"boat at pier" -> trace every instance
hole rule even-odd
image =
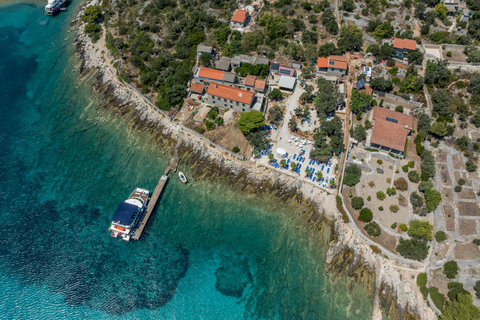
[[[130,195],[128,199],[121,203],[112,217],[112,222],[109,229],[111,236],[116,238],[119,237],[124,240],[129,242],[139,222],[143,216],[149,200],[149,191],[141,188],[136,188],[134,192]]]
[[[54,15],[61,11],[64,11],[66,6],[68,5],[68,0],[48,0],[48,2],[46,6],[45,7],[45,13],[48,15]]]

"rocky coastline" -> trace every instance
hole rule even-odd
[[[97,78],[92,90],[102,95],[102,103],[100,107],[113,114],[123,117],[129,117],[132,128],[138,130],[148,130],[152,137],[171,152],[177,150],[180,163],[189,165],[198,178],[206,178],[212,180],[221,180],[226,183],[238,186],[245,192],[262,194],[266,193],[273,194],[283,201],[301,201],[312,206],[309,215],[310,221],[319,226],[322,221],[326,221],[331,228],[331,241],[326,257],[326,272],[330,273],[333,280],[346,271],[354,282],[364,283],[374,294],[374,302],[372,319],[382,319],[382,310],[387,313],[390,319],[436,319],[436,315],[424,300],[416,284],[416,275],[423,271],[411,269],[395,261],[390,260],[375,252],[371,248],[356,237],[350,226],[342,221],[336,206],[334,196],[318,189],[312,184],[304,183],[293,177],[247,161],[240,161],[231,155],[217,148],[204,139],[192,135],[179,124],[170,120],[156,109],[148,100],[126,86],[118,80],[114,69],[109,65],[107,49],[102,46],[102,41],[93,44],[83,30],[83,25],[80,18],[86,6],[99,3],[94,0],[86,3],[72,24],[72,28],[77,29],[76,47],[81,63],[79,68],[81,78],[91,74]]]

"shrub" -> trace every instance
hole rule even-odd
[[[371,187],[374,187],[375,185],[374,181],[371,181],[367,184]]]
[[[383,162],[381,159],[378,159],[377,162],[380,166]]]
[[[408,190],[408,184],[406,180],[402,177],[401,177],[394,181],[394,185],[397,190],[404,191]]]
[[[358,114],[356,116],[356,120],[359,121],[362,119],[362,112],[358,112]]]
[[[384,201],[382,200],[384,200],[386,196],[384,192],[382,191],[378,191],[376,194],[377,199]]]
[[[418,183],[420,181],[420,177],[417,171],[413,170],[409,172],[408,175],[409,180],[414,183]]]
[[[207,130],[211,130],[215,128],[215,126],[214,122],[207,120],[206,119],[205,124]]]
[[[214,121],[216,124],[220,126],[221,125],[224,123],[224,119],[221,117],[217,117]]]
[[[425,220],[423,221],[415,219],[410,221],[410,227],[408,231],[409,236],[416,238],[428,240],[430,240],[432,237],[433,226],[427,221]]]
[[[429,247],[426,240],[416,239],[417,238],[411,239],[406,240],[402,238],[399,240],[399,244],[396,248],[397,252],[401,254],[403,257],[420,261],[426,258],[428,254]],[[401,224],[400,228],[403,226]]]
[[[466,169],[468,172],[472,172],[477,170],[477,166],[472,159],[470,159],[466,162],[465,166],[466,164]]]
[[[425,299],[427,299],[428,293],[428,288],[426,287],[427,283],[427,275],[426,273],[422,273],[417,276],[417,283],[424,298]]]
[[[372,220],[373,216],[373,214],[371,210],[367,208],[360,209],[359,220],[363,222],[368,222]]]
[[[474,287],[474,288],[476,295],[477,299],[480,299],[480,281],[477,281]]]
[[[217,118],[218,114],[218,113],[215,109],[211,109],[207,116],[209,119],[214,120]]]
[[[382,169],[377,167],[376,170],[378,174],[383,174],[384,172]]]
[[[408,230],[408,229],[407,225],[403,224],[402,223],[399,227],[403,232],[407,232]]]
[[[414,209],[422,207],[424,203],[423,199],[418,193],[414,192],[410,195],[410,202],[411,202]]]
[[[449,261],[443,265],[443,271],[445,275],[448,279],[453,279],[457,276],[458,272],[458,266],[456,261]]]
[[[474,238],[473,243],[480,246],[480,239],[475,239]]]
[[[349,222],[349,218],[343,206],[343,203],[341,197],[337,195],[336,198],[337,209],[339,210],[345,223],[347,223]]]
[[[431,212],[435,210],[441,201],[442,199],[441,193],[436,190],[432,189],[429,189],[425,191],[425,201],[428,211]]]
[[[455,185],[454,191],[457,192],[461,192],[462,190],[462,186],[461,185],[457,185],[456,187]]]
[[[383,211],[384,210],[383,206],[381,206],[377,209],[379,209],[379,211]]]
[[[420,182],[419,186],[419,190],[422,192],[426,192],[428,190],[433,188],[433,183],[430,181],[424,181]]]
[[[387,195],[391,196],[396,194],[396,189],[394,187],[390,187],[389,189],[388,187],[386,191]]]
[[[460,185],[463,185],[467,182],[462,178],[461,177],[458,181],[459,186]]]
[[[202,126],[196,126],[198,127],[194,127],[194,130],[199,133],[202,134],[205,132],[205,128]]]
[[[449,51],[446,53],[447,57],[451,57],[452,56],[452,52],[450,51]]]
[[[360,179],[361,175],[361,169],[358,165],[350,164],[345,169],[344,184],[348,186],[352,186],[358,183]]]
[[[240,151],[240,148],[238,146],[234,146],[232,149],[233,152],[236,153]]]
[[[404,109],[403,106],[397,106],[395,109],[396,113],[397,112],[403,113]]]
[[[408,165],[410,168],[414,168],[415,166],[415,162],[414,161],[410,161],[409,160]]]
[[[429,290],[430,296],[435,305],[439,310],[443,311],[445,300],[446,299],[444,295],[438,291],[438,288],[434,287],[430,287]]]
[[[435,234],[435,240],[438,242],[442,242],[446,240],[447,238],[446,233],[443,231],[437,231]]]
[[[371,201],[371,196],[368,196],[367,199],[367,201]]]
[[[463,288],[463,284],[458,282],[450,282],[449,284],[448,282],[448,287],[449,291],[447,295],[451,302],[457,300],[459,295],[461,294],[465,294],[470,295],[470,293],[466,290]]]
[[[403,173],[404,172],[408,172],[409,170],[409,166],[407,165],[406,165],[402,166]]]
[[[399,209],[399,206],[397,205],[391,205],[390,208],[391,211],[395,213],[397,213]]]
[[[351,200],[351,204],[354,209],[358,210],[362,208],[364,204],[364,202],[363,198],[359,197],[353,197]]]
[[[348,194],[349,197],[351,198],[353,195],[352,189],[350,187]]]
[[[381,233],[381,229],[379,225],[375,222],[371,222],[364,226],[364,230],[366,230],[368,235],[373,236],[375,237],[380,235]]]

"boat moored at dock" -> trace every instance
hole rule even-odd
[[[48,0],[48,2],[46,6],[45,7],[45,13],[48,15],[54,15],[61,11],[64,11],[66,6],[68,5],[68,0]]]
[[[134,192],[130,195],[128,199],[121,203],[112,217],[112,222],[109,229],[111,237],[119,237],[126,241],[130,241],[131,238],[135,231],[135,229],[143,216],[149,200],[149,191],[141,188],[136,188]]]

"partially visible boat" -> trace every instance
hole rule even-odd
[[[183,183],[187,183],[188,180],[187,179],[185,175],[181,172],[178,173],[180,179]]]
[[[48,15],[54,15],[56,14],[63,9],[68,5],[68,0],[48,0],[48,2],[46,6],[45,7],[45,13]]]
[[[134,192],[130,195],[128,199],[121,203],[112,217],[112,222],[109,228],[110,235],[115,238],[119,237],[125,241],[129,241],[134,232],[139,222],[143,217],[149,198],[149,191],[141,188],[136,188]]]

